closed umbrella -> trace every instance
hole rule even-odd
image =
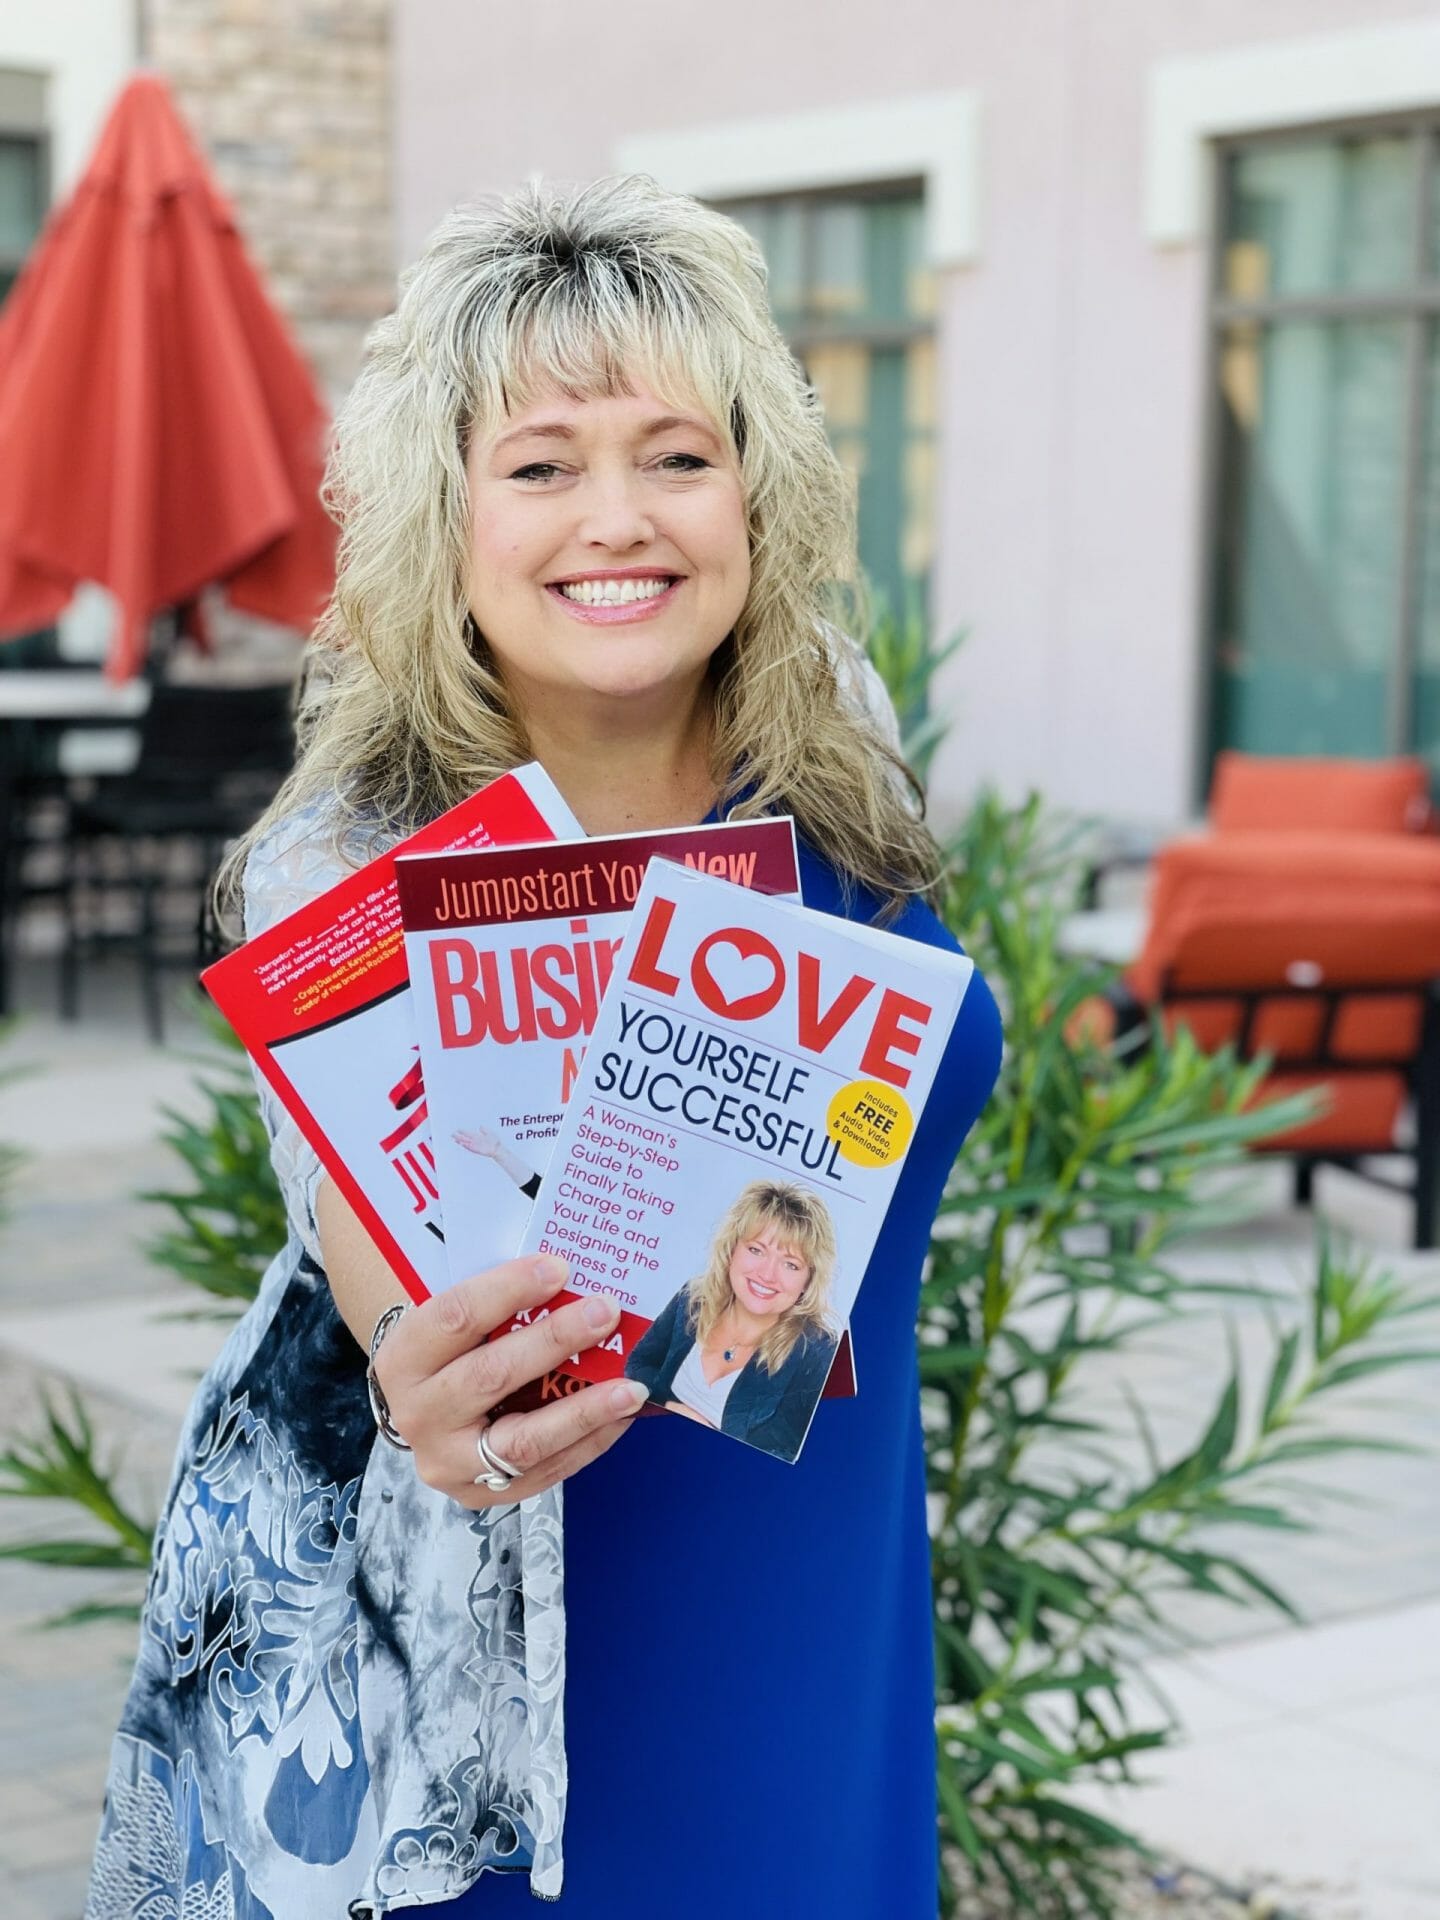
[[[81,581],[98,581],[116,597],[120,616],[106,671],[117,681],[132,677],[143,663],[151,617],[221,583],[233,605],[304,630],[316,617],[333,580],[334,530],[318,499],[328,418],[312,378],[244,250],[232,214],[159,78],[145,73],[130,80],[114,106],[83,179],[49,222],[0,316],[0,639],[52,621]]]

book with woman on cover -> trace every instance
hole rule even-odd
[[[570,1362],[574,1377],[595,1380],[623,1373],[646,1384],[652,1401],[791,1462],[798,1457],[973,970],[969,959],[728,884],[724,879],[657,859],[650,864],[589,1046],[566,1105],[521,1251],[559,1253],[570,1262],[570,1285],[540,1313],[588,1290],[618,1295],[624,1312],[615,1338]]]

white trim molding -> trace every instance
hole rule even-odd
[[[973,264],[979,254],[979,97],[974,90],[964,89],[631,137],[616,145],[617,169],[650,173],[666,186],[710,200],[730,199],[922,177],[925,187],[927,254],[930,265],[943,268]]]
[[[1205,146],[1216,137],[1436,105],[1440,100],[1440,18],[1422,18],[1325,35],[1270,42],[1155,63],[1147,80],[1143,227],[1156,245],[1181,245],[1204,239],[1207,214]]]

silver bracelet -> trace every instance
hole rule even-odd
[[[370,1340],[366,1379],[370,1406],[378,1433],[392,1447],[404,1451],[412,1451],[395,1426],[387,1400],[376,1376],[374,1362],[383,1340],[400,1318],[410,1310],[411,1302],[402,1302],[387,1308],[378,1319]]]

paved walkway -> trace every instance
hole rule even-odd
[[[1182,1624],[1207,1650],[1151,1669],[1190,1729],[1186,1743],[1145,1763],[1148,1788],[1098,1803],[1172,1853],[1236,1882],[1268,1881],[1314,1920],[1440,1920],[1440,1367],[1385,1381],[1346,1414],[1369,1431],[1380,1417],[1428,1452],[1412,1457],[1359,1456],[1323,1476],[1348,1501],[1324,1511],[1326,1530],[1314,1539],[1274,1536],[1255,1557],[1319,1625],[1274,1632],[1261,1617],[1192,1607]],[[41,1380],[76,1382],[107,1439],[125,1448],[121,1485],[148,1516],[159,1501],[189,1386],[223,1335],[216,1323],[165,1317],[196,1299],[148,1266],[139,1244],[152,1222],[134,1193],[172,1178],[175,1166],[157,1140],[161,1108],[188,1101],[199,1036],[183,1023],[164,1052],[140,1039],[132,983],[119,971],[73,1029],[37,1012],[0,1049],[0,1061],[34,1061],[36,1076],[0,1090],[0,1138],[21,1141],[31,1156],[13,1217],[0,1233],[0,1427],[33,1428]],[[101,1626],[50,1634],[39,1625],[51,1613],[108,1591],[104,1577],[0,1562],[0,1914],[7,1920],[79,1920],[107,1753],[133,1652],[134,1628]],[[1091,1400],[1113,1419],[1123,1383],[1153,1410],[1162,1442],[1196,1434],[1227,1362],[1227,1332],[1219,1320],[1168,1327],[1089,1375]],[[1263,1220],[1199,1242],[1186,1256],[1197,1272],[1296,1285],[1312,1257],[1310,1222],[1288,1211],[1277,1170]],[[1322,1175],[1320,1200],[1365,1236],[1385,1263],[1440,1279],[1440,1260],[1407,1255],[1404,1203]],[[0,1499],[0,1539],[57,1530],[55,1514]],[[1267,1329],[1254,1311],[1230,1315],[1234,1337],[1254,1376]],[[21,982],[21,1005],[42,1006],[50,986],[32,967]],[[1418,1344],[1440,1345],[1440,1324],[1410,1332]]]

